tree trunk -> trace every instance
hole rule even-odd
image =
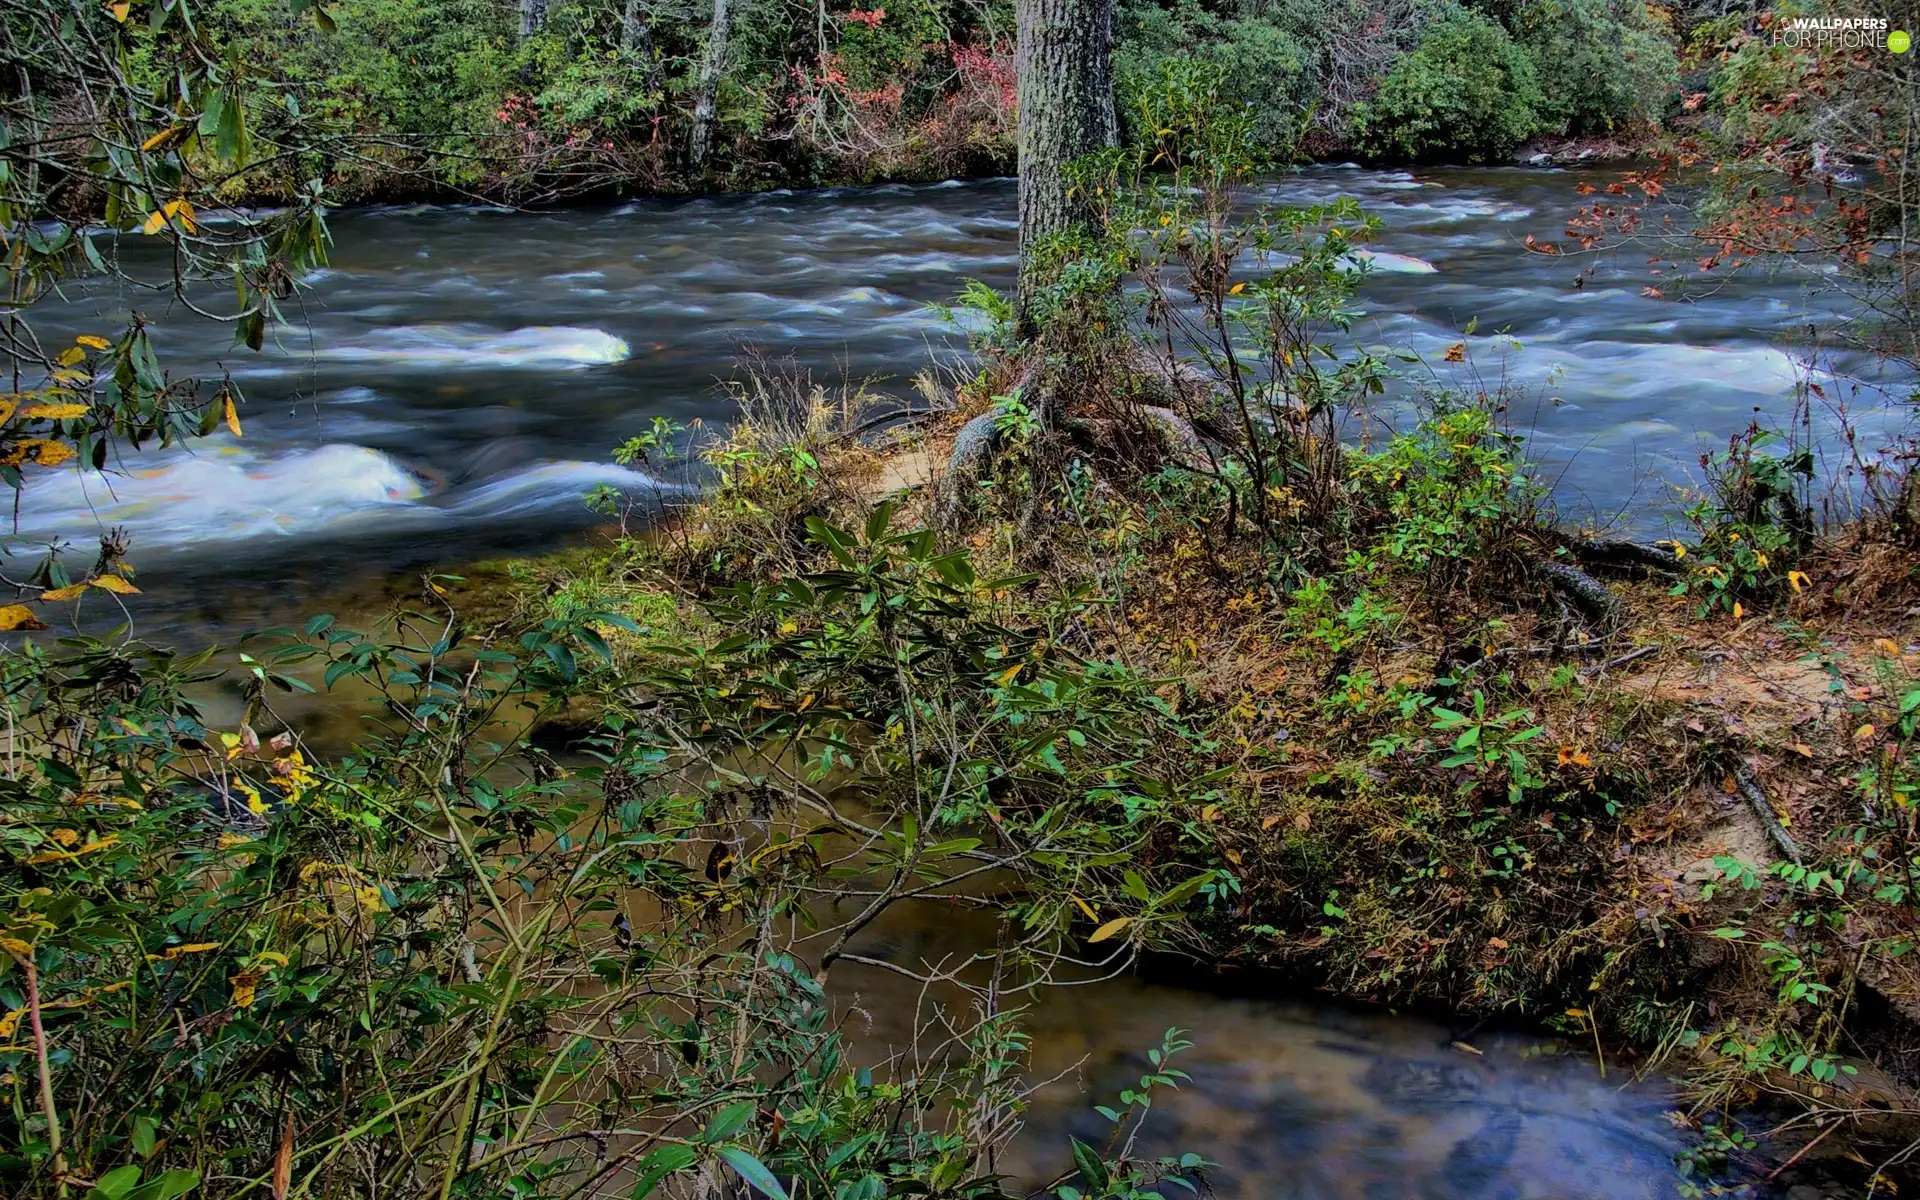
[[[626,0],[622,15],[621,36],[621,48],[628,60],[642,64],[642,80],[645,91],[649,93],[655,91],[656,71],[650,16],[645,7],[645,0]]]
[[[711,148],[718,84],[724,67],[733,12],[731,0],[713,0],[713,12],[707,49],[698,80],[689,151],[689,165],[696,174],[704,171]]]
[[[548,0],[520,0],[521,32],[523,36],[530,35],[545,26],[548,12]]]
[[[1114,144],[1117,137],[1111,66],[1112,0],[1017,0],[1017,67],[1020,273],[1016,312],[1017,329],[1023,338],[1034,334],[1029,304],[1041,281],[1033,264],[1034,251],[1049,237],[1069,230],[1085,219],[1085,206],[1069,197],[1066,167],[1072,160]]]

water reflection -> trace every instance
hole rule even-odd
[[[1359,1013],[1301,1002],[1241,999],[1154,984],[1126,976],[1087,986],[1054,988],[1042,994],[1024,1022],[1033,1035],[1032,1078],[1061,1080],[1037,1093],[1023,1133],[1000,1166],[1027,1187],[1039,1186],[1069,1169],[1068,1136],[1102,1146],[1111,1127],[1094,1110],[1152,1069],[1146,1055],[1172,1026],[1195,1044],[1172,1061],[1193,1077],[1176,1093],[1158,1093],[1139,1148],[1149,1155],[1196,1152],[1220,1165],[1209,1174],[1218,1196],[1248,1200],[1666,1200],[1677,1195],[1676,1138],[1658,1085],[1600,1078],[1590,1054],[1524,1035],[1485,1032],[1459,1043],[1461,1032],[1416,1017]],[[889,971],[859,964],[836,968],[832,986],[844,1005],[850,1034],[862,1053],[882,1053],[912,1044],[915,1013],[953,1000]],[[971,949],[992,946],[990,932],[971,911],[932,905],[896,907],[858,946],[860,954],[906,967],[951,966]]]

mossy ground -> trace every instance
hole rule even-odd
[[[1833,1152],[1911,1137],[1920,1069],[1920,974],[1904,947],[1913,916],[1907,899],[1863,885],[1863,871],[1893,880],[1912,808],[1892,782],[1905,749],[1900,708],[1920,671],[1914,612],[1903,600],[1913,559],[1885,546],[1829,540],[1806,557],[1796,588],[1731,614],[1675,589],[1686,573],[1610,577],[1619,612],[1605,630],[1567,630],[1532,579],[1476,580],[1470,563],[1439,593],[1429,573],[1385,569],[1323,589],[1264,578],[1257,544],[1222,546],[1216,529],[1170,518],[1164,496],[1110,490],[1040,538],[1016,516],[1017,465],[951,537],[983,576],[1033,572],[1032,594],[1090,590],[1102,599],[1070,636],[1079,655],[1125,664],[1204,737],[1212,788],[1150,838],[1146,865],[1205,864],[1225,871],[1233,885],[1178,935],[1176,949],[1223,968],[1277,969],[1344,997],[1532,1021],[1605,1048],[1618,1065],[1677,1074],[1700,1108],[1775,1102],[1808,1134],[1844,1120],[1850,1135],[1825,1142]],[[819,484],[716,495],[649,538],[473,573],[487,611],[615,600],[638,620],[687,629],[709,619],[695,602],[716,585],[804,570],[807,516],[856,526],[875,501],[895,504],[894,527],[935,522],[950,424],[875,448],[847,444],[821,458]],[[1881,582],[1870,597],[1860,589],[1867,563]]]

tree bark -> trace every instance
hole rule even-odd
[[[520,0],[521,32],[523,36],[530,35],[545,26],[548,13],[548,0]]]
[[[626,0],[622,14],[621,35],[621,48],[628,60],[644,64],[642,70],[643,86],[648,93],[655,91],[656,71],[650,16],[645,7],[645,0]]]
[[[1068,231],[1087,218],[1085,205],[1070,197],[1066,166],[1075,159],[1114,144],[1117,138],[1111,63],[1112,0],[1017,0],[1017,68],[1020,272],[1015,323],[1021,337],[1033,336],[1030,301],[1041,283],[1034,261],[1035,250],[1049,237]]]
[[[698,78],[689,151],[689,165],[695,173],[704,172],[711,149],[718,85],[724,67],[733,13],[732,0],[713,0],[713,10],[706,55]]]

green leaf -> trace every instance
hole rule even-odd
[[[150,1157],[157,1142],[157,1122],[151,1115],[141,1114],[134,1119],[132,1133],[132,1144],[135,1152],[143,1158]]]
[[[981,839],[973,838],[961,838],[942,842],[928,847],[923,851],[923,857],[928,858],[938,857],[969,852],[975,849],[982,844]]]
[[[752,1187],[775,1200],[789,1200],[788,1195],[774,1175],[751,1152],[736,1146],[722,1147],[717,1154]]]
[[[1154,904],[1155,908],[1177,906],[1196,894],[1215,877],[1216,872],[1208,871],[1188,879],[1160,897]]]
[[[630,1200],[645,1200],[666,1176],[693,1164],[697,1159],[697,1155],[691,1148],[677,1144],[662,1146],[649,1153],[642,1161],[639,1179],[630,1195]]]
[[[713,1116],[701,1134],[699,1140],[708,1144],[713,1144],[732,1137],[744,1129],[753,1116],[756,1109],[755,1101],[743,1100],[726,1107]]]
[[[87,1194],[86,1200],[121,1200],[138,1184],[143,1170],[138,1165],[126,1165],[104,1174]]]
[[[857,569],[857,562],[849,550],[845,534],[818,517],[808,517],[805,522],[810,538],[825,548],[841,565],[850,570]]]
[[[1108,1187],[1111,1177],[1106,1164],[1090,1146],[1076,1138],[1070,1139],[1072,1155],[1076,1168],[1088,1184],[1097,1191],[1105,1191]]]
[[[175,1200],[193,1190],[201,1182],[198,1171],[177,1169],[168,1171],[158,1179],[144,1185],[130,1194],[126,1200]]]

